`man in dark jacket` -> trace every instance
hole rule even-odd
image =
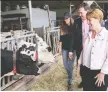
[[[91,8],[85,3],[84,3],[80,5],[78,9],[78,12],[80,17],[75,20],[74,23],[74,29],[75,33],[73,34],[75,34],[74,38],[75,36],[74,40],[75,38],[74,43],[74,47],[70,46],[76,50],[77,61],[77,63],[80,56],[80,54],[83,48],[83,44],[87,36],[89,31],[89,27],[87,23],[86,14],[89,10]],[[82,73],[83,75],[82,71],[83,73],[82,68],[80,65],[80,74],[81,78],[83,76]],[[71,52],[69,52],[69,58],[71,58],[73,53]],[[81,88],[82,86],[82,81],[78,87]],[[77,64],[78,66],[78,63]]]

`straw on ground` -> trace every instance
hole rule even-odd
[[[41,75],[39,79],[36,83],[30,90],[31,91],[67,91],[67,74],[65,70],[62,62],[62,58],[60,57],[57,64],[52,67],[48,72],[43,74],[44,75]],[[78,89],[77,86],[79,82],[80,84],[80,77],[79,79],[76,75],[76,67],[74,66],[73,82],[72,86],[73,84],[73,89],[77,91],[83,90],[82,89]]]

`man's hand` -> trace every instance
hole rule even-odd
[[[103,83],[104,86],[105,84],[104,79],[104,75],[106,74],[100,73],[98,74],[94,77],[98,79],[96,80],[95,85],[96,83],[98,87],[101,87]]]
[[[73,53],[71,52],[69,52],[69,58],[71,61],[73,57]]]
[[[77,69],[77,76],[80,77],[80,64],[78,64]]]

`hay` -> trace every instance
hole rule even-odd
[[[62,62],[62,59],[61,56],[57,64],[53,67],[46,73],[40,76],[39,80],[37,82],[30,90],[31,91],[67,91],[67,74],[65,70]],[[78,89],[77,86],[80,81],[80,79],[76,77],[76,68],[74,68],[73,84],[74,91],[75,90],[79,90],[77,91],[81,90],[83,89]]]

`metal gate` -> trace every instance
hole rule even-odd
[[[50,28],[44,28],[44,40],[52,49],[53,56],[54,54],[55,56],[58,52],[59,39],[60,35],[60,28],[58,27],[54,27]]]
[[[43,31],[42,34],[44,39],[43,39],[51,48],[52,46],[52,51],[53,55],[57,55],[58,50],[59,36],[60,31],[59,27],[55,27],[51,28],[52,29],[46,28],[44,27],[42,31]],[[0,48],[4,49],[4,47],[8,48],[6,49],[9,50],[13,51],[13,49],[15,45],[15,42],[17,45],[20,40],[26,40],[24,41],[29,42],[30,39],[32,43],[34,39],[35,36],[36,38],[36,33],[34,32],[29,31],[27,32],[26,32],[22,35],[18,37],[14,37],[14,35],[12,38],[8,38],[4,40],[1,40],[0,43],[1,43]],[[13,76],[4,76],[0,79],[1,83],[1,90],[4,90],[5,88],[18,81],[19,80],[13,80],[13,78],[12,80]],[[19,79],[23,78],[24,76],[25,75],[20,75],[20,78]]]
[[[32,43],[34,39],[35,36],[36,38],[36,34],[32,33],[33,34],[29,34],[17,37],[18,38],[14,37],[3,40],[0,42],[1,44],[0,48],[3,49],[5,48],[3,47],[7,48],[7,50],[13,51],[13,48],[16,48],[14,47],[16,42],[17,45],[20,40],[26,40],[24,41],[29,42],[30,39]],[[19,80],[13,80],[13,75],[9,76],[2,76],[0,80],[1,82],[1,90],[5,89],[7,87],[17,81]],[[20,75],[19,78],[19,79],[23,77],[24,77],[24,75]]]

